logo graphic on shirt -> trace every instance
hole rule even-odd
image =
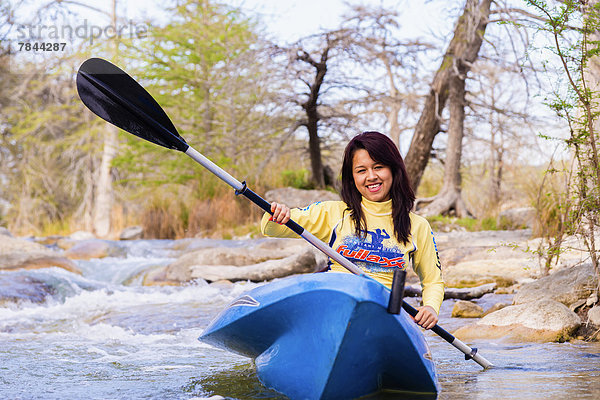
[[[307,206],[303,208],[300,208],[300,211],[306,211],[310,209],[312,207],[321,203],[321,201],[317,201],[317,202],[312,203]]]
[[[384,230],[380,229],[373,231],[367,231],[367,237],[363,240],[354,236],[345,237],[342,243],[337,247],[336,252],[353,262],[360,267],[364,268],[371,272],[391,272],[391,268],[396,268],[405,269],[406,265],[404,258],[404,253],[400,251],[397,247],[386,247],[383,243],[384,239],[389,239],[390,235]]]
[[[433,231],[431,231],[433,242],[436,254],[436,257],[437,261],[436,265],[441,271],[441,260],[440,262],[439,254],[437,246],[434,235],[433,236]]]

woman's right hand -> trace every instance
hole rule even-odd
[[[271,220],[279,224],[283,224],[287,223],[290,219],[290,208],[283,204],[272,202],[271,205],[271,209],[272,215]]]

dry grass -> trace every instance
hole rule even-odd
[[[263,213],[256,206],[244,198],[237,198],[232,192],[209,199],[195,199],[187,203],[174,199],[156,199],[143,209],[141,216],[141,224],[144,229],[144,238],[176,239],[186,237],[212,237],[216,238],[237,236],[241,234],[238,227],[257,224]]]
[[[231,236],[236,227],[251,224],[257,224],[263,213],[260,209],[248,200],[244,198],[236,197],[232,193],[211,199],[199,201],[194,204],[191,209],[189,223],[189,233],[194,236],[212,237],[213,236]]]
[[[180,238],[185,236],[185,226],[180,216],[180,209],[170,204],[155,204],[143,210],[141,217],[141,223],[144,229],[144,234],[145,238],[170,239]]]
[[[489,172],[481,165],[473,165],[461,170],[462,176],[462,196],[470,212],[479,220],[496,218],[501,211],[508,208],[522,207],[532,205],[535,199],[534,193],[539,187],[544,169],[540,167],[535,167],[516,165],[505,165],[502,182],[498,198],[493,193]],[[422,198],[435,196],[441,190],[443,181],[443,166],[436,162],[432,162],[425,171],[417,192],[417,197]]]

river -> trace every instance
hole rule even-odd
[[[126,250],[127,257],[98,259],[76,262],[84,274],[79,276],[57,268],[27,271],[0,271],[0,289],[9,290],[18,301],[0,301],[0,399],[280,399],[284,397],[262,387],[257,378],[250,360],[201,343],[197,338],[213,317],[234,298],[259,284],[245,282],[228,285],[211,285],[201,282],[180,287],[143,287],[140,274],[151,269],[169,264],[181,253],[174,249],[174,241],[140,240],[117,243]],[[497,367],[484,371],[473,361],[465,361],[462,354],[434,334],[425,332],[433,354],[442,390],[437,399],[600,399],[600,343],[508,343],[500,341],[483,341],[472,344]],[[470,321],[450,317],[453,301],[447,299],[442,306],[440,325],[451,331]],[[477,301],[485,308],[499,301],[510,302],[509,295],[487,295]],[[195,243],[200,246],[224,245],[245,246],[245,241],[199,241]],[[376,398],[398,398],[390,395],[381,395]]]

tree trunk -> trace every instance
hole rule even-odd
[[[309,152],[311,161],[312,177],[312,181],[316,188],[325,188],[325,183],[322,159],[320,144],[320,139],[318,133],[318,117],[316,114],[316,106],[314,112],[314,113],[307,111],[308,121],[307,127],[309,135]],[[311,114],[315,114],[312,117]]]
[[[493,87],[492,89],[488,123],[489,123],[492,128],[490,132],[490,137],[489,176],[488,192],[490,208],[496,210],[498,209],[501,199],[501,192],[503,168],[504,143],[502,129],[500,128],[496,131],[494,120],[495,113],[494,111],[497,107],[496,102],[496,98]]]
[[[401,103],[398,98],[400,95],[395,83],[391,65],[387,57],[381,57],[386,69],[386,73],[388,77],[390,88],[390,110],[388,116],[388,121],[390,125],[389,135],[392,140],[400,150],[400,130],[398,120],[398,114],[401,108]]]
[[[390,126],[389,136],[392,140],[397,146],[399,150],[401,150],[400,141],[400,129],[398,121],[398,115],[401,109],[400,103],[396,101],[392,100],[392,104],[390,105],[391,109],[388,115],[388,119]]]
[[[470,65],[476,60],[482,43],[490,12],[490,7],[492,0],[467,0],[465,5],[463,14],[459,19],[455,28],[454,35],[447,48],[440,67],[434,77],[429,94],[426,96],[423,111],[417,123],[410,147],[405,160],[408,174],[416,191],[418,187],[424,171],[428,163],[434,139],[440,128],[441,114],[448,97],[448,85],[453,73],[452,66],[456,65],[455,60],[463,60],[462,64]],[[467,67],[467,71],[471,68]]]
[[[495,143],[494,133],[492,133],[491,150],[490,183],[490,188],[489,192],[490,198],[490,202],[494,207],[498,207],[501,200],[503,169],[504,165],[503,156],[503,145]]]
[[[112,226],[111,215],[114,198],[113,184],[111,170],[113,160],[116,154],[118,129],[112,125],[107,127],[104,135],[103,152],[98,174],[98,180],[96,186],[96,195],[94,204],[93,221],[93,229],[95,234],[100,237],[106,237],[110,234]],[[117,0],[112,0],[112,6],[111,21],[114,27],[117,27]],[[113,50],[115,59],[118,52],[118,44],[116,36]]]
[[[327,64],[329,52],[331,45],[328,40],[328,45],[323,51],[319,62],[313,60],[309,54],[303,51],[296,58],[313,66],[315,70],[314,81],[309,86],[308,99],[302,105],[307,117],[307,122],[306,126],[309,134],[309,152],[311,161],[312,177],[311,179],[316,188],[324,188],[325,184],[322,159],[320,144],[320,139],[318,133],[318,125],[320,117],[318,111],[318,101],[320,90],[327,72]]]
[[[112,170],[112,162],[116,154],[117,142],[117,128],[112,126],[108,126],[105,131],[104,138],[103,154],[99,170],[95,201],[93,227],[96,235],[100,237],[106,237],[110,234],[111,228],[111,213],[114,199],[113,190],[111,168]]]
[[[88,167],[83,173],[84,185],[85,188],[81,205],[75,215],[79,218],[85,231],[94,231],[93,221],[94,223],[94,202],[95,180],[94,171],[95,169],[93,156],[89,156],[87,161]]]
[[[455,71],[449,82],[449,99],[450,117],[448,133],[448,140],[446,152],[446,157],[444,169],[443,186],[439,194],[432,199],[432,202],[421,210],[420,214],[426,216],[446,214],[454,214],[457,218],[470,217],[471,215],[465,205],[461,195],[461,176],[460,172],[462,149],[462,142],[464,134],[465,102],[465,79],[466,67],[462,66],[456,66],[453,70]]]

